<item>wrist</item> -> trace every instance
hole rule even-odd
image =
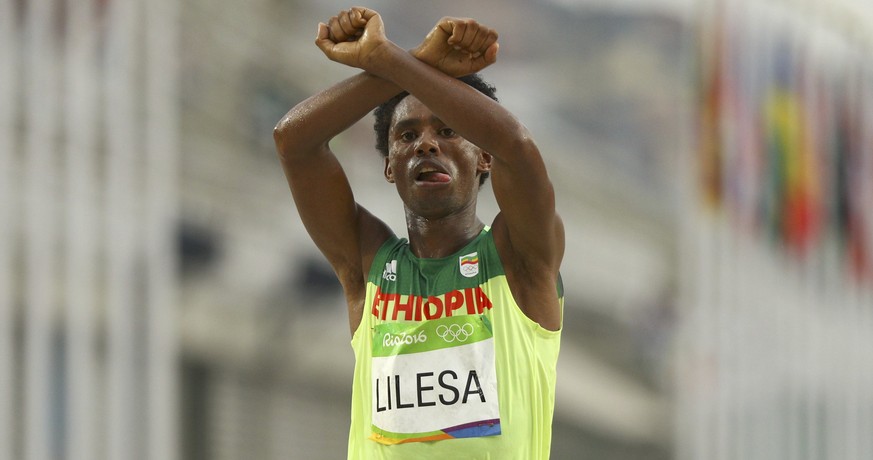
[[[420,45],[416,47],[408,50],[407,53],[412,56],[419,60],[424,61],[421,56],[421,45]]]
[[[369,54],[369,58],[363,69],[367,72],[380,77],[385,78],[387,73],[398,64],[400,59],[411,54],[404,50],[394,43],[390,41],[386,41],[380,45]]]

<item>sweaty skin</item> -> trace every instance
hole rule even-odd
[[[307,231],[334,269],[343,286],[348,306],[350,330],[354,332],[361,320],[367,273],[378,248],[394,233],[386,225],[356,202],[346,176],[328,144],[331,139],[370,112],[373,108],[403,90],[411,93],[397,105],[389,132],[389,154],[385,161],[384,174],[403,200],[411,251],[418,257],[434,258],[449,255],[474,238],[484,226],[476,215],[479,175],[491,171],[493,189],[500,211],[490,226],[514,298],[527,316],[548,330],[559,330],[561,321],[556,285],[564,248],[563,224],[555,211],[554,191],[538,149],[525,127],[505,108],[454,77],[476,72],[495,62],[498,49],[496,33],[470,19],[442,18],[419,46],[408,53],[386,38],[382,19],[373,9],[351,8],[318,27],[316,44],[330,60],[361,69],[360,73],[298,104],[280,121],[274,132],[277,148],[296,206]]]

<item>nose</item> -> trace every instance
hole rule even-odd
[[[439,150],[438,144],[432,135],[428,134],[422,134],[416,147],[415,151],[417,156],[432,155],[436,154]]]

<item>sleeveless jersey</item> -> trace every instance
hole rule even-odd
[[[362,320],[351,341],[356,360],[353,385],[348,458],[358,460],[395,459],[502,459],[536,460],[549,458],[560,331],[549,331],[527,317],[519,308],[511,293],[489,228],[452,256],[438,259],[417,258],[412,254],[407,240],[392,237],[379,249],[369,272]],[[563,311],[563,289],[559,280],[557,288]]]

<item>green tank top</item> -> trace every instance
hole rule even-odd
[[[351,341],[356,360],[353,385],[348,458],[358,460],[393,459],[507,459],[532,460],[549,458],[560,331],[549,331],[527,317],[519,308],[511,294],[491,233],[488,228],[453,256],[437,259],[415,258],[406,239],[391,238],[379,249],[369,272],[362,320]],[[560,282],[557,288],[563,310],[563,289]]]

